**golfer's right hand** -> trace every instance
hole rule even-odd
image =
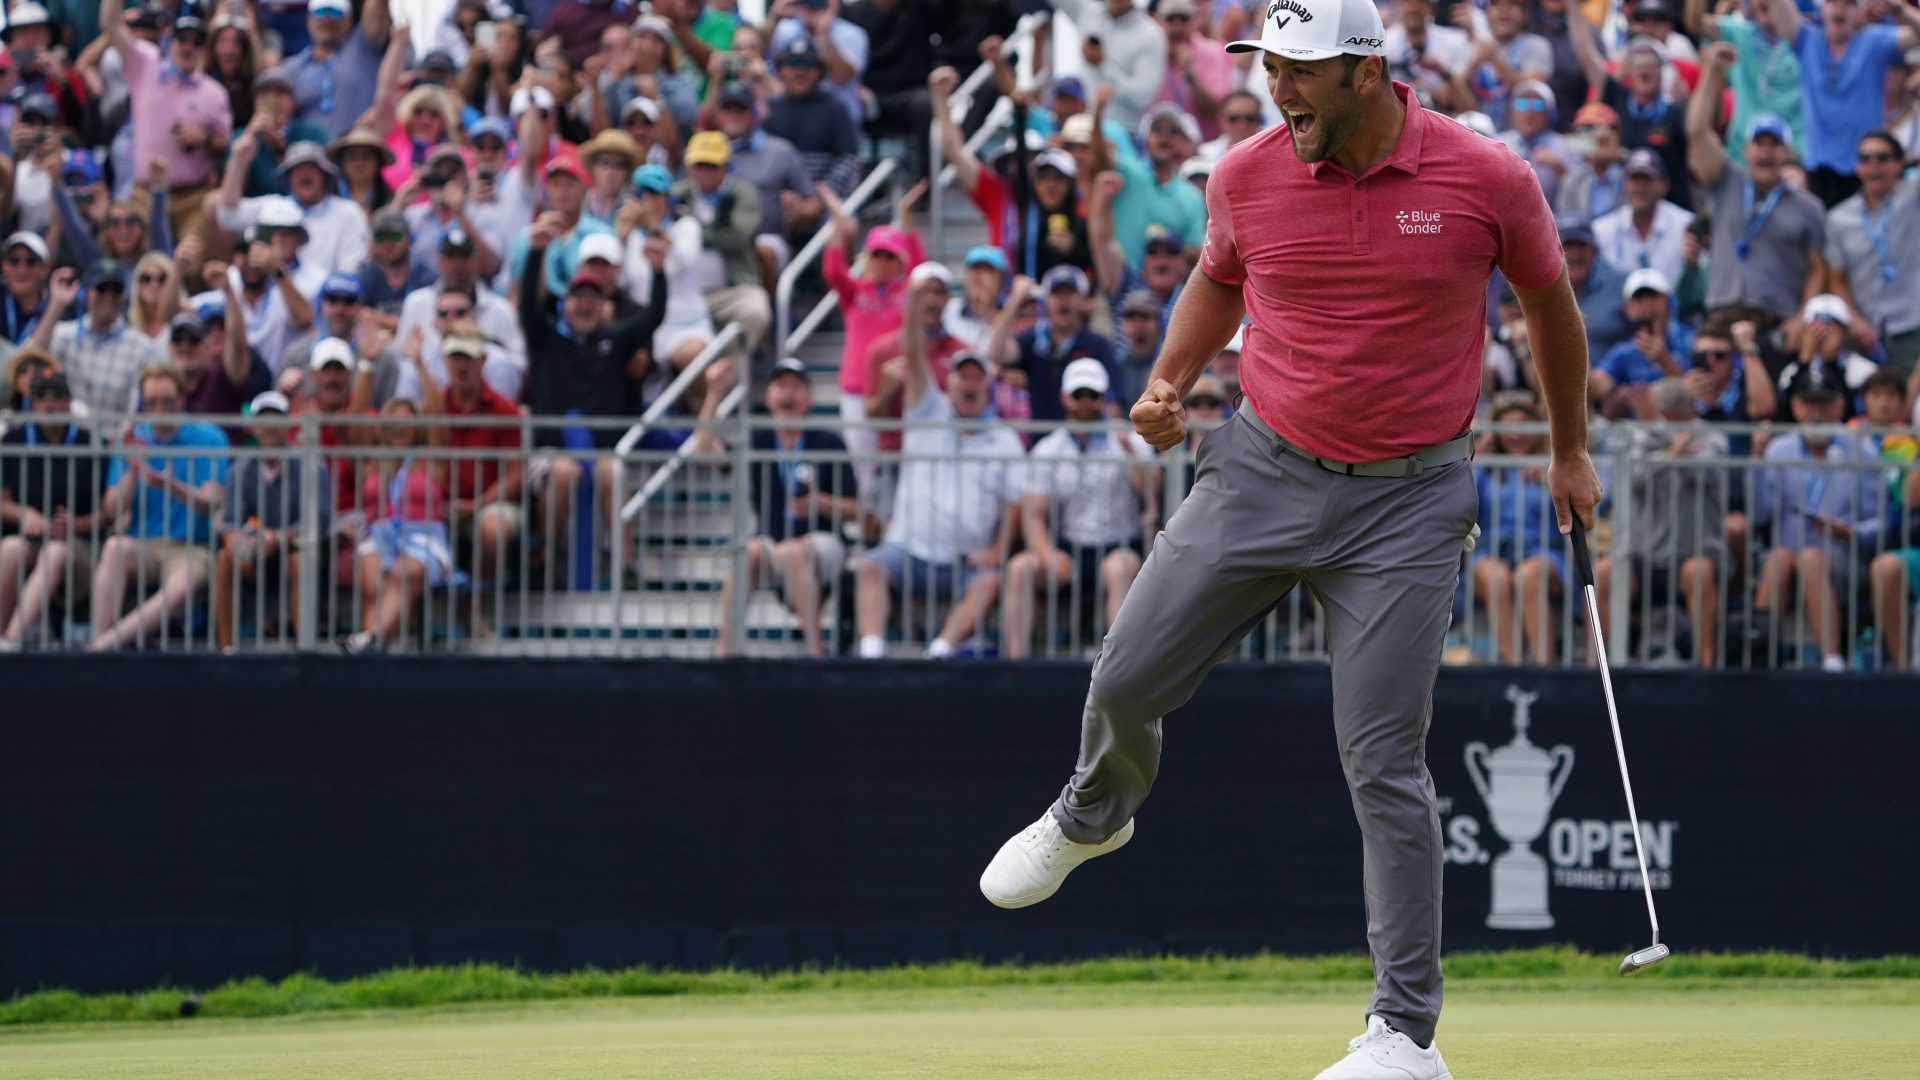
[[[1138,433],[1157,450],[1164,451],[1181,442],[1186,436],[1184,405],[1176,389],[1167,380],[1155,379],[1132,408],[1130,416]]]

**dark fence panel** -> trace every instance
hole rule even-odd
[[[397,964],[491,960],[540,967],[894,962],[955,956],[1050,959],[1142,950],[1351,950],[1363,946],[1357,833],[1334,750],[1324,666],[1226,666],[1168,726],[1163,776],[1129,851],[1086,867],[1053,901],[1018,913],[995,910],[977,894],[976,877],[999,843],[1040,813],[1072,767],[1086,669],[1071,665],[508,663],[492,660],[9,659],[0,808],[0,991],[62,984],[96,991],[308,969],[337,977]],[[1667,936],[1677,949],[1776,947],[1836,954],[1920,953],[1920,925],[1911,916],[1920,804],[1911,772],[1920,750],[1911,679],[1633,672],[1620,678],[1621,703]],[[1448,942],[1452,949],[1566,942],[1612,952],[1645,943],[1645,915],[1597,675],[1484,669],[1443,673],[1429,748],[1448,837]]]

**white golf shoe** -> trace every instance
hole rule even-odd
[[[1369,1016],[1366,1032],[1350,1042],[1348,1057],[1320,1073],[1315,1080],[1451,1080],[1451,1076],[1436,1046],[1422,1049],[1408,1036],[1391,1028],[1385,1020],[1377,1016]]]
[[[1066,838],[1049,810],[1039,820],[1004,843],[980,878],[980,890],[990,902],[1002,908],[1015,909],[1038,903],[1053,895],[1074,868],[1089,859],[1116,851],[1131,839],[1135,827],[1131,819],[1115,834],[1099,844],[1082,844]]]

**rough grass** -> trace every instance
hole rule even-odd
[[[484,964],[398,969],[335,982],[300,973],[278,981],[250,977],[205,990],[167,986],[137,993],[86,995],[63,989],[43,990],[0,1003],[0,1026],[182,1020],[182,1002],[197,998],[197,1016],[239,1018],[501,1002],[660,997],[747,997],[829,990],[872,992],[1019,987],[1154,984],[1204,984],[1279,989],[1366,982],[1372,977],[1366,958],[1359,954],[1303,957],[1263,954],[1247,957],[1145,957],[1104,959],[1065,964],[985,964],[967,961],[873,969],[812,968],[766,972],[727,969],[695,972],[648,968],[539,973]],[[1678,954],[1635,980],[1715,983],[1727,980],[1789,981],[1920,980],[1920,956],[1898,956],[1861,960],[1822,959],[1781,952]],[[1533,989],[1614,984],[1618,957],[1589,955],[1565,947],[1449,955],[1445,961],[1449,984],[1523,982]]]

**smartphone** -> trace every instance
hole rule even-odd
[[[497,174],[495,170],[490,168],[482,168],[476,170],[475,179],[482,183],[491,184],[496,180]]]
[[[490,51],[495,45],[497,38],[497,24],[492,21],[483,21],[476,24],[474,31],[474,48],[484,51]]]

